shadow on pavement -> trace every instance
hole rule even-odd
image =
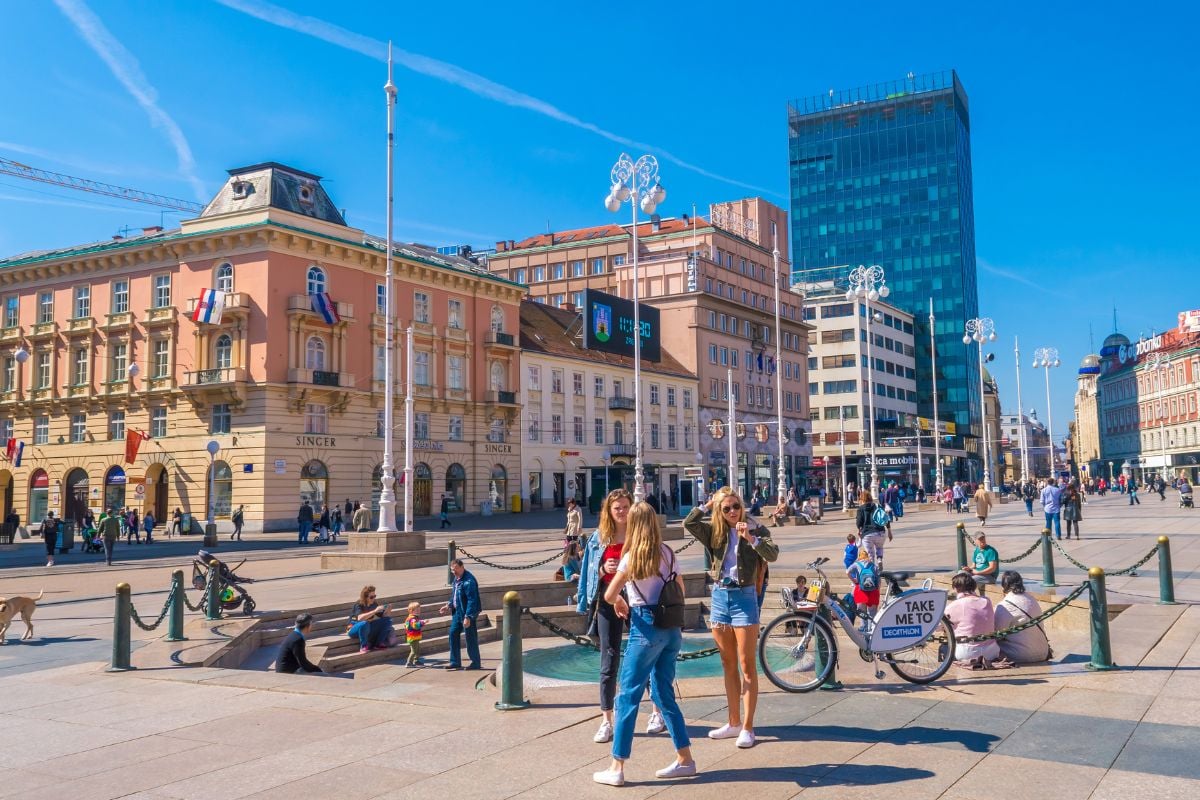
[[[899,783],[933,777],[933,772],[923,769],[872,764],[837,764],[829,763],[788,767],[753,767],[741,769],[718,769],[700,772],[696,777],[687,780],[688,784],[733,783],[787,783],[802,787],[838,785],[877,785]]]

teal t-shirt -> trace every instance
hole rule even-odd
[[[976,547],[973,554],[973,566],[976,571],[980,572],[987,569],[989,563],[998,563],[998,553],[994,548],[989,545],[982,548]]]

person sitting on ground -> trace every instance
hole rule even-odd
[[[296,616],[294,628],[282,642],[275,661],[275,670],[280,673],[295,673],[301,670],[310,673],[320,673],[324,671],[318,666],[309,661],[306,656],[306,640],[310,632],[313,618],[311,614],[304,612]]]
[[[568,540],[565,546],[564,546],[560,569],[562,573],[563,580],[570,582],[574,582],[579,580],[582,559],[580,543],[577,538]]]
[[[770,516],[770,521],[772,525],[779,526],[783,524],[787,521],[789,514],[788,506],[786,501],[778,504]]]
[[[976,546],[973,553],[971,566],[961,565],[959,569],[972,576],[980,594],[984,594],[984,585],[995,585],[999,571],[999,558],[996,549],[988,545],[986,534],[981,531],[976,538]]]
[[[867,547],[861,547],[858,552],[857,560],[845,571],[854,584],[853,595],[853,600],[859,612],[873,618],[878,608],[880,600],[880,578],[878,567],[874,561]],[[861,630],[865,630],[867,622],[863,621]]]
[[[814,524],[819,521],[820,516],[819,511],[813,502],[811,498],[806,498],[800,506],[799,515],[809,524]]]
[[[389,615],[390,606],[380,606],[376,601],[376,588],[371,584],[362,588],[358,602],[352,607],[348,622],[347,635],[360,641],[360,654],[375,649],[385,649],[389,644],[393,629],[393,622]]]
[[[1001,578],[1001,585],[1005,592],[1004,598],[995,607],[994,616],[995,630],[1001,630],[1025,623],[1041,614],[1039,602],[1026,592],[1021,575],[1014,571],[1005,571]],[[998,643],[1002,656],[1015,663],[1040,663],[1050,659],[1052,654],[1047,635],[1041,623],[999,639]]]
[[[792,603],[797,605],[807,600],[807,580],[805,575],[797,575],[795,582],[795,588],[792,589]]]
[[[1001,659],[1001,652],[995,639],[978,642],[964,642],[966,638],[995,632],[994,610],[989,598],[975,594],[977,586],[974,578],[969,573],[961,572],[953,576],[952,585],[958,596],[945,608],[945,615],[950,620],[957,640],[954,657],[957,665],[972,669],[987,669]]]

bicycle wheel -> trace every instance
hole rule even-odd
[[[894,672],[904,680],[917,684],[928,684],[938,679],[946,672],[953,661],[956,644],[953,629],[948,619],[943,617],[929,638],[910,648],[881,656]]]
[[[832,631],[824,620],[808,612],[793,612],[781,615],[768,623],[760,636],[758,648],[759,660],[768,679],[777,687],[787,692],[809,692],[824,683],[837,660],[837,643]]]

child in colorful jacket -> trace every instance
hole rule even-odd
[[[408,615],[405,621],[406,640],[410,650],[406,664],[410,666],[418,665],[421,661],[420,653],[422,634],[424,623],[420,616],[421,612],[421,603],[413,601],[408,605]]]

